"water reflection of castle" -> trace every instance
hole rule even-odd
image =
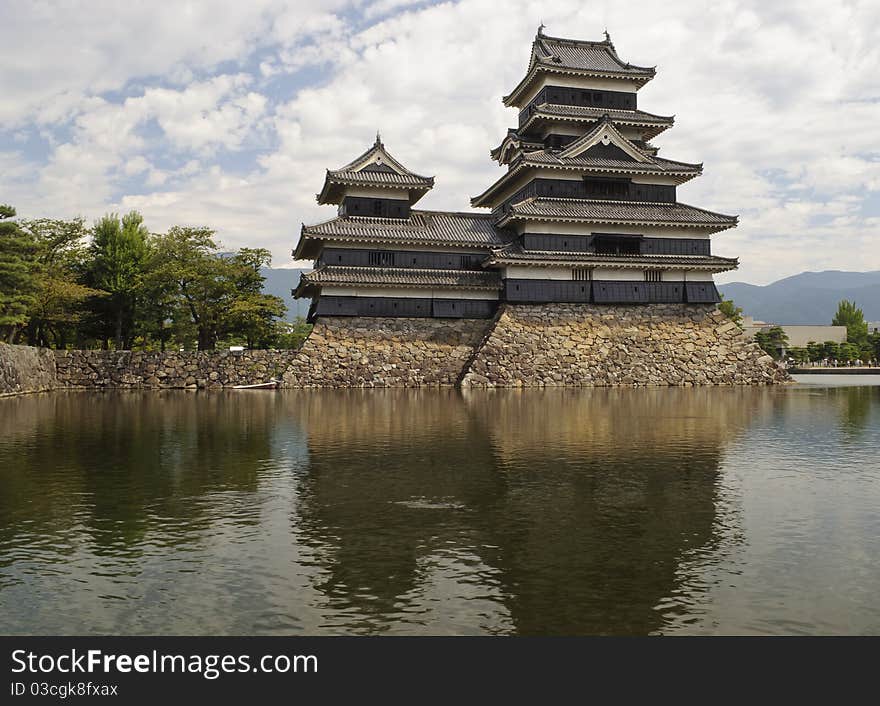
[[[311,547],[324,572],[319,588],[334,609],[361,617],[364,631],[395,630],[430,613],[430,600],[446,604],[447,631],[454,632],[455,599],[438,594],[436,572],[444,574],[446,591],[460,595],[463,586],[483,585],[482,595],[458,602],[463,611],[479,596],[496,610],[484,610],[479,631],[514,631],[520,633],[647,633],[661,627],[656,603],[676,590],[676,570],[683,551],[712,545],[719,460],[725,444],[743,428],[767,394],[755,391],[643,390],[596,390],[571,393],[524,394],[513,391],[467,397],[450,394],[348,393],[297,396],[300,418],[308,419],[309,471],[303,478],[298,509],[300,541]],[[442,631],[443,616],[431,626]]]

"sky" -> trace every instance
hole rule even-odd
[[[273,266],[289,266],[301,224],[333,218],[334,207],[315,204],[327,168],[339,168],[371,146],[378,129],[388,150],[410,170],[436,177],[435,186],[418,207],[461,211],[504,171],[488,156],[518,115],[500,102],[524,74],[536,28],[543,21],[547,35],[600,40],[606,27],[621,58],[638,65],[657,65],[657,77],[638,92],[640,109],[676,117],[675,126],[652,141],[668,159],[704,163],[704,175],[678,188],[679,201],[740,216],[740,227],[714,236],[713,253],[740,257],[740,269],[717,279],[763,284],[806,270],[880,270],[880,44],[880,4],[874,0],[802,0],[787,2],[760,0],[586,2],[582,0],[468,0],[434,3],[421,0],[250,0],[243,2],[2,0],[0,8],[0,202],[15,205],[21,217],[97,218],[106,213],[139,210],[154,233],[176,225],[210,225],[225,248],[266,247],[273,252]]]

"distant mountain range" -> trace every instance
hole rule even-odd
[[[862,272],[825,271],[821,272],[805,272],[762,286],[739,282],[717,285],[724,298],[732,299],[747,314],[756,319],[779,324],[830,324],[840,301],[844,299],[855,301],[863,311],[866,321],[880,321],[880,271]]]
[[[866,321],[880,321],[880,271],[862,272],[825,271],[821,272],[805,272],[762,286],[739,282],[718,285],[719,290],[725,298],[733,299],[737,306],[742,307],[745,314],[760,320],[782,324],[830,324],[840,300],[844,299],[853,300],[863,309]],[[306,317],[310,301],[306,299],[294,300],[290,292],[298,284],[301,273],[306,270],[281,268],[262,268],[265,279],[264,291],[282,298],[288,308],[286,319],[291,321],[298,316]]]
[[[291,295],[291,290],[295,288],[299,282],[301,273],[307,270],[288,268],[261,268],[261,273],[265,278],[263,289],[264,293],[274,295],[283,299],[287,309],[287,313],[283,319],[287,321],[293,321],[297,316],[306,317],[310,303],[310,299],[294,299]]]

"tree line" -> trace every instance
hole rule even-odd
[[[789,347],[787,335],[782,327],[774,326],[765,331],[757,331],[754,336],[755,341],[763,350],[778,360],[781,356],[781,351],[785,350],[785,355],[797,363],[832,361],[840,363],[880,361],[880,332],[870,332],[862,310],[853,301],[841,300],[831,323],[835,326],[845,326],[847,330],[847,340],[843,342],[828,341],[822,342],[809,341],[805,347]],[[742,326],[742,308],[736,306],[732,300],[724,300],[718,307],[738,324]]]
[[[7,205],[0,206],[0,341],[49,347],[164,350],[168,347],[209,350],[221,345],[244,345],[250,348],[296,348],[310,329],[301,319],[292,324],[281,321],[287,310],[282,299],[262,292],[264,278],[259,270],[271,263],[271,254],[264,248],[242,248],[234,252],[222,252],[211,228],[174,226],[165,233],[151,233],[136,210],[122,216],[108,214],[88,227],[83,219],[64,220],[54,219],[15,220],[15,209]]]

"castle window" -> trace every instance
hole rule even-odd
[[[645,270],[644,273],[644,281],[649,282],[658,282],[662,281],[662,271],[658,270]]]
[[[370,266],[393,266],[395,263],[394,253],[386,251],[373,251],[368,254],[368,261]]]
[[[572,280],[579,281],[588,281],[592,280],[592,269],[588,268],[574,268],[571,273],[572,275]]]

